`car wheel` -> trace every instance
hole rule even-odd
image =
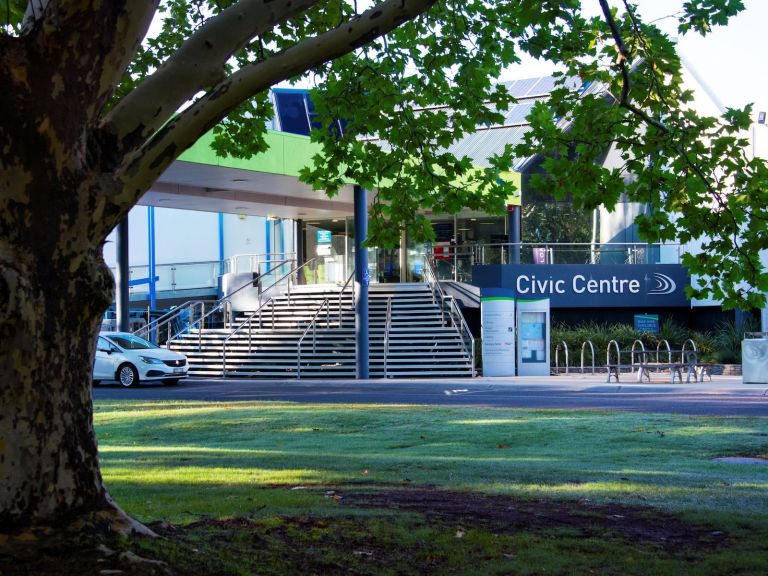
[[[124,364],[119,367],[117,374],[117,379],[120,384],[125,387],[129,387],[139,382],[139,377],[136,369],[132,365],[128,364]]]
[[[179,383],[179,379],[173,378],[169,379],[162,380],[165,385],[176,385]]]

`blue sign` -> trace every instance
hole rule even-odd
[[[319,229],[316,233],[316,240],[317,244],[331,244],[332,240],[332,231]]]
[[[659,314],[634,314],[634,329],[639,332],[654,333],[654,334],[659,332]]]
[[[485,265],[473,267],[473,284],[480,287],[501,287],[513,290],[518,300],[549,298],[553,308],[641,307],[645,308],[674,307],[687,307],[691,305],[685,293],[685,286],[690,283],[690,278],[685,268],[677,264],[643,265],[576,265],[572,264],[552,265],[512,264],[508,265]]]

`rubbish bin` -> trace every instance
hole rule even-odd
[[[744,383],[768,384],[768,332],[754,332],[745,334],[745,338],[742,342],[742,374]]]

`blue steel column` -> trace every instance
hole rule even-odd
[[[355,297],[356,368],[357,379],[369,379],[369,315],[368,298],[370,278],[368,268],[368,259],[367,248],[362,246],[367,237],[367,197],[366,190],[359,186],[354,186],[354,208],[355,230],[354,234],[355,256],[355,277],[354,281]]]
[[[128,331],[129,327],[129,252],[128,215],[118,224],[116,231],[116,261],[117,265],[116,270],[116,329],[120,331]]]
[[[149,305],[151,310],[156,310],[156,284],[155,280],[156,276],[156,259],[155,230],[154,207],[148,206],[148,237],[149,289]]]
[[[521,225],[521,220],[522,206],[508,205],[508,242],[511,244],[510,249],[509,263],[514,264],[519,264],[520,262]]]
[[[223,262],[225,258],[224,233],[224,213],[220,212],[218,214],[218,257],[221,267],[220,274],[223,274],[225,270],[223,268],[224,265]]]

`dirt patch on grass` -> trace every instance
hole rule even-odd
[[[694,549],[709,549],[722,543],[728,538],[725,532],[684,522],[674,516],[649,509],[612,504],[596,504],[585,500],[579,501],[525,500],[505,496],[435,490],[412,489],[374,491],[350,491],[340,488],[335,492],[343,506],[397,510],[417,513],[432,521],[450,522],[469,526],[481,526],[492,532],[505,533],[546,530],[556,528],[571,528],[590,536],[613,532],[628,540],[656,543],[670,553]]]
[[[577,501],[523,500],[507,496],[447,491],[435,487],[343,486],[307,489],[318,498],[337,501],[339,516],[264,517],[202,520],[179,527],[161,521],[150,526],[161,538],[102,543],[83,538],[72,544],[55,537],[37,540],[37,546],[17,546],[14,554],[0,546],[0,576],[18,576],[71,574],[107,576],[216,575],[257,572],[266,575],[313,574],[448,573],[515,573],[540,557],[560,557],[560,573],[566,573],[574,561],[575,572],[600,574],[603,564],[607,573],[625,573],[621,558],[639,557],[649,562],[660,556],[683,564],[706,555],[727,540],[727,534],[709,527],[693,525],[671,515],[645,508]]]

